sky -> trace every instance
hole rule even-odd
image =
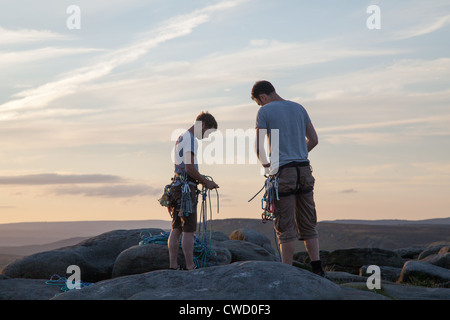
[[[319,144],[309,155],[316,181],[315,192],[318,220],[355,219],[400,219],[417,220],[450,216],[450,43],[450,3],[445,0],[423,1],[371,1],[227,0],[155,1],[121,0],[22,1],[2,0],[0,23],[0,223],[46,221],[170,219],[168,212],[157,201],[173,174],[172,150],[177,136],[192,125],[200,112],[208,111],[215,116],[220,129],[200,144],[200,173],[213,177],[219,186],[220,212],[215,211],[216,198],[212,192],[213,219],[242,218],[261,218],[260,198],[247,202],[265,183],[254,157],[252,141],[258,107],[249,97],[254,81],[269,79],[283,98],[300,103],[306,108],[319,136]],[[247,139],[243,149],[238,148],[238,136]]]

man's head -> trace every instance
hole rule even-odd
[[[254,100],[258,105],[262,106],[270,102],[272,97],[277,94],[276,93],[274,86],[269,82],[265,80],[263,80],[255,83],[252,89],[251,96],[252,100]]]
[[[210,113],[206,112],[203,112],[197,116],[196,120],[196,124],[201,122],[202,128],[202,136],[197,138],[201,139],[208,138],[209,134],[217,130],[218,126],[218,125],[215,119]]]

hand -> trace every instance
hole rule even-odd
[[[207,180],[206,184],[204,184],[205,187],[210,190],[217,188],[219,188],[219,187],[214,181],[208,180]]]
[[[268,167],[262,167],[260,171],[261,175],[266,176],[270,175],[270,168]]]

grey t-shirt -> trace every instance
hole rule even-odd
[[[306,124],[311,121],[307,112],[303,106],[295,102],[287,101],[275,101],[265,105],[260,108],[257,114],[256,123],[256,128],[262,129],[266,129],[269,138],[270,156],[271,165],[270,172],[272,174],[276,173],[279,167],[291,162],[298,161],[306,161],[308,158],[308,152],[306,140]]]

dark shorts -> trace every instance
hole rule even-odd
[[[182,194],[181,190],[181,186],[176,186],[172,188],[171,202],[174,208],[173,211],[172,225],[172,229],[180,229],[184,232],[195,232],[197,227],[197,211],[198,195],[196,186],[189,184],[191,196],[193,212],[189,213],[188,215],[184,214],[180,215],[181,200]]]
[[[315,180],[309,165],[301,167],[291,167],[285,168],[279,173],[278,189],[279,193],[290,194],[282,197],[274,202],[274,215],[275,217],[274,226],[279,242],[284,243],[292,241],[297,239],[302,240],[317,238],[318,234],[316,229],[317,219],[313,192]]]

